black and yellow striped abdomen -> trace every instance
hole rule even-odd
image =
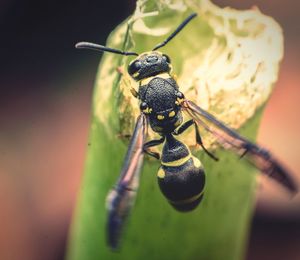
[[[177,140],[173,137],[168,137],[163,149],[161,165],[157,174],[159,186],[162,192],[172,206],[179,211],[189,211],[194,209],[201,201],[203,197],[203,192],[205,184],[205,174],[201,162],[196,157],[192,156],[188,148],[184,144]]]

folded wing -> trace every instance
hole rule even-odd
[[[281,184],[286,188],[292,193],[296,193],[298,191],[298,187],[292,177],[291,173],[280,164],[274,157],[271,153],[262,147],[246,139],[230,128],[223,123],[218,120],[212,115],[206,111],[201,108],[191,101],[185,100],[183,105],[184,109],[196,122],[198,124],[214,135],[218,143],[226,149],[232,150],[236,153],[241,157],[245,157],[248,161],[256,167],[264,174],[269,176]]]
[[[110,247],[117,249],[119,242],[121,233],[125,222],[135,201],[137,191],[139,184],[139,178],[143,161],[144,154],[143,151],[143,146],[146,140],[148,123],[145,115],[141,114],[138,118],[136,124],[127,152],[121,172],[120,177],[114,188],[109,192],[107,199],[108,218],[107,225],[107,241]]]

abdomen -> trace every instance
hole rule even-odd
[[[162,192],[169,202],[176,210],[184,212],[194,210],[192,209],[196,208],[203,198],[205,182],[205,173],[202,165],[200,161],[195,157],[190,154],[178,160],[171,162],[163,162],[162,160],[162,165],[159,170],[157,175],[158,177],[158,183],[160,188]]]

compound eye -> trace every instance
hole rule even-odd
[[[176,99],[175,104],[179,106],[183,103],[184,99],[184,96],[182,92],[177,92],[176,95]]]
[[[141,63],[141,62],[137,60],[138,61],[135,61],[131,64],[129,65],[128,69],[128,73],[131,75],[135,74],[140,69],[142,64]]]
[[[163,57],[163,58],[166,62],[170,64],[171,62],[170,57],[168,55],[164,54]]]
[[[143,102],[140,104],[140,108],[142,111],[147,109],[148,106],[147,103]]]
[[[183,99],[184,97],[183,93],[182,92],[178,92],[177,91],[176,96],[178,99]]]
[[[152,110],[153,109],[149,107],[146,102],[143,101],[140,105],[140,109],[143,113],[147,114],[151,114]]]

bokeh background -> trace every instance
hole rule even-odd
[[[108,33],[134,10],[134,0],[122,1],[67,1],[1,0],[0,6],[0,172],[0,260],[20,260],[58,260],[63,259],[68,229],[78,190],[83,167],[88,135],[92,89],[100,55],[75,50],[73,46],[77,41],[86,40],[100,43],[104,43]],[[283,26],[285,37],[285,55],[281,68],[278,83],[265,111],[258,138],[258,142],[269,148],[295,173],[300,184],[300,91],[299,87],[300,79],[300,2],[289,0],[249,0],[243,1],[217,0],[213,2],[225,6],[229,5],[241,9],[256,5],[265,13],[274,17]],[[247,259],[300,259],[300,200],[298,195],[292,202],[281,188],[260,176],[257,192],[257,206],[251,230]]]

